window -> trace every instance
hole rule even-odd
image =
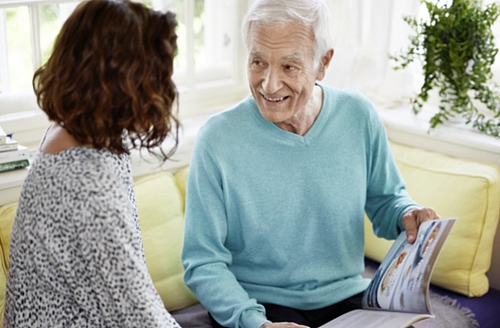
[[[386,127],[389,138],[394,141],[451,155],[500,164],[500,147],[497,139],[480,133],[462,124],[440,126],[429,132],[429,118],[437,109],[429,102],[418,116],[413,114],[409,101],[421,87],[422,72],[418,62],[404,70],[394,71],[395,64],[389,59],[389,55],[395,55],[408,48],[409,36],[414,34],[411,28],[403,21],[404,16],[414,16],[425,12],[420,2],[414,0],[382,1],[373,2],[362,0],[343,1],[324,0],[330,7],[333,18],[333,25],[335,55],[323,82],[337,87],[357,89],[369,97],[378,108]],[[500,57],[497,58],[493,72],[496,80],[500,82]],[[497,36],[496,46],[500,46],[500,18],[494,26]],[[485,0],[484,4],[490,3],[495,0]],[[440,0],[441,4],[447,0]]]
[[[422,72],[422,63],[419,61],[415,61],[410,65],[413,69],[412,73],[413,73],[412,85],[414,86],[413,91],[414,93],[418,93],[422,84],[424,83],[424,78]],[[424,106],[423,111],[428,113],[429,117],[437,112],[440,98],[437,89],[434,89],[429,93],[430,97],[426,104],[431,106]],[[500,84],[500,55],[497,55],[495,63],[492,65],[493,79],[492,79],[494,83]],[[500,19],[498,19],[492,27],[493,31],[497,48],[500,44]],[[426,21],[430,18],[429,17],[425,4],[421,4],[418,11],[417,18]],[[450,6],[454,2],[451,0],[432,0],[431,2],[439,5],[440,6]],[[479,105],[478,108],[480,112],[484,114],[488,118],[493,118],[493,114],[484,107],[486,106]],[[495,2],[494,0],[484,0],[482,4],[484,7]],[[410,34],[414,35],[413,29]],[[458,119],[456,120],[459,122],[462,120]]]
[[[413,115],[409,103],[392,101],[380,106],[380,113],[386,126],[389,138],[393,141],[450,155],[500,165],[500,147],[497,139],[478,132],[470,126],[466,126],[463,122],[453,123],[438,126],[433,130],[429,130],[429,118],[436,113],[439,96],[436,92],[430,94],[429,100],[418,115]],[[412,70],[403,72],[399,70],[399,79],[393,79],[393,83],[386,83],[392,87],[390,91],[399,96],[398,90],[405,89],[412,89],[412,92],[418,92],[423,81],[421,66],[417,61]],[[500,84],[500,55],[497,55],[495,63],[492,67],[493,81]],[[423,4],[409,14],[425,19],[427,15],[427,11]],[[500,18],[493,26],[497,48],[500,44]],[[453,0],[433,0],[434,4],[438,1],[440,5],[451,4]],[[484,6],[494,2],[494,0],[486,0],[482,2]],[[402,16],[399,12],[396,17],[399,23]],[[484,109],[484,114],[487,116],[491,114]],[[392,71],[389,77],[396,76]],[[401,47],[401,43],[396,43],[397,47]],[[413,31],[408,30],[409,34],[413,34]],[[403,39],[407,42],[407,35]],[[396,100],[395,96],[392,100]]]
[[[244,97],[248,92],[243,78],[244,66],[244,57],[241,50],[240,23],[247,6],[246,1],[219,0],[135,0],[157,10],[169,10],[175,12],[179,25],[177,29],[179,51],[174,63],[174,80],[180,92],[180,111],[182,117],[188,118],[226,107]],[[37,106],[31,84],[34,71],[46,62],[50,55],[53,43],[64,21],[81,1],[69,0],[7,0],[0,3],[0,124],[7,133],[14,132],[16,140],[35,147],[49,123]]]
[[[12,118],[17,113],[21,114],[26,117],[36,115],[36,107],[31,85],[31,80],[35,67],[39,67],[49,56],[53,40],[63,20],[73,9],[76,3],[54,4],[31,4],[22,3],[16,4],[14,0],[0,6],[0,116],[8,115]],[[11,126],[1,123],[4,129],[12,130]]]

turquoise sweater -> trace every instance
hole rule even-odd
[[[200,301],[224,327],[259,328],[266,320],[262,303],[272,303],[305,310],[321,308],[345,299],[364,290],[370,282],[360,276],[364,269],[364,242],[363,219],[365,211],[372,221],[377,235],[393,239],[402,231],[401,218],[406,210],[417,205],[409,197],[405,189],[405,184],[396,166],[387,142],[384,128],[372,104],[358,93],[351,91],[343,91],[320,84],[324,93],[323,106],[315,123],[304,137],[281,129],[263,118],[251,96],[232,108],[212,117],[199,132],[193,154],[188,180],[184,246],[182,258],[185,269],[185,281]]]

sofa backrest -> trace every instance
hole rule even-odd
[[[486,274],[491,264],[494,239],[500,215],[500,168],[496,166],[453,157],[433,152],[393,143],[390,144],[398,166],[406,181],[408,192],[420,205],[433,207],[442,217],[458,217],[457,221],[439,256],[433,273],[431,282],[444,288],[469,296],[480,296],[488,291],[489,281]],[[377,237],[373,234],[370,222],[365,219],[365,232],[366,236],[365,253],[367,257],[381,262],[392,243]],[[500,290],[500,281],[494,280],[493,285]],[[500,272],[497,272],[494,276],[500,279]]]
[[[147,266],[156,288],[166,307],[170,311],[181,309],[199,302],[183,281],[184,269],[181,262],[181,253],[184,234],[184,208],[185,180],[187,176],[187,167],[174,175],[168,172],[160,172],[143,177],[135,182],[135,189],[142,236]]]

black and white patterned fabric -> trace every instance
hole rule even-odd
[[[180,327],[164,307],[147,270],[143,251],[129,159],[127,155],[116,156],[108,151],[79,147],[75,147],[57,154],[44,154],[39,149],[24,183],[11,236],[4,327]]]

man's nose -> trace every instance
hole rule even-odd
[[[275,93],[281,89],[282,85],[282,78],[281,73],[279,69],[275,69],[269,68],[268,69],[264,75],[262,86],[264,90],[267,94],[271,94]]]

